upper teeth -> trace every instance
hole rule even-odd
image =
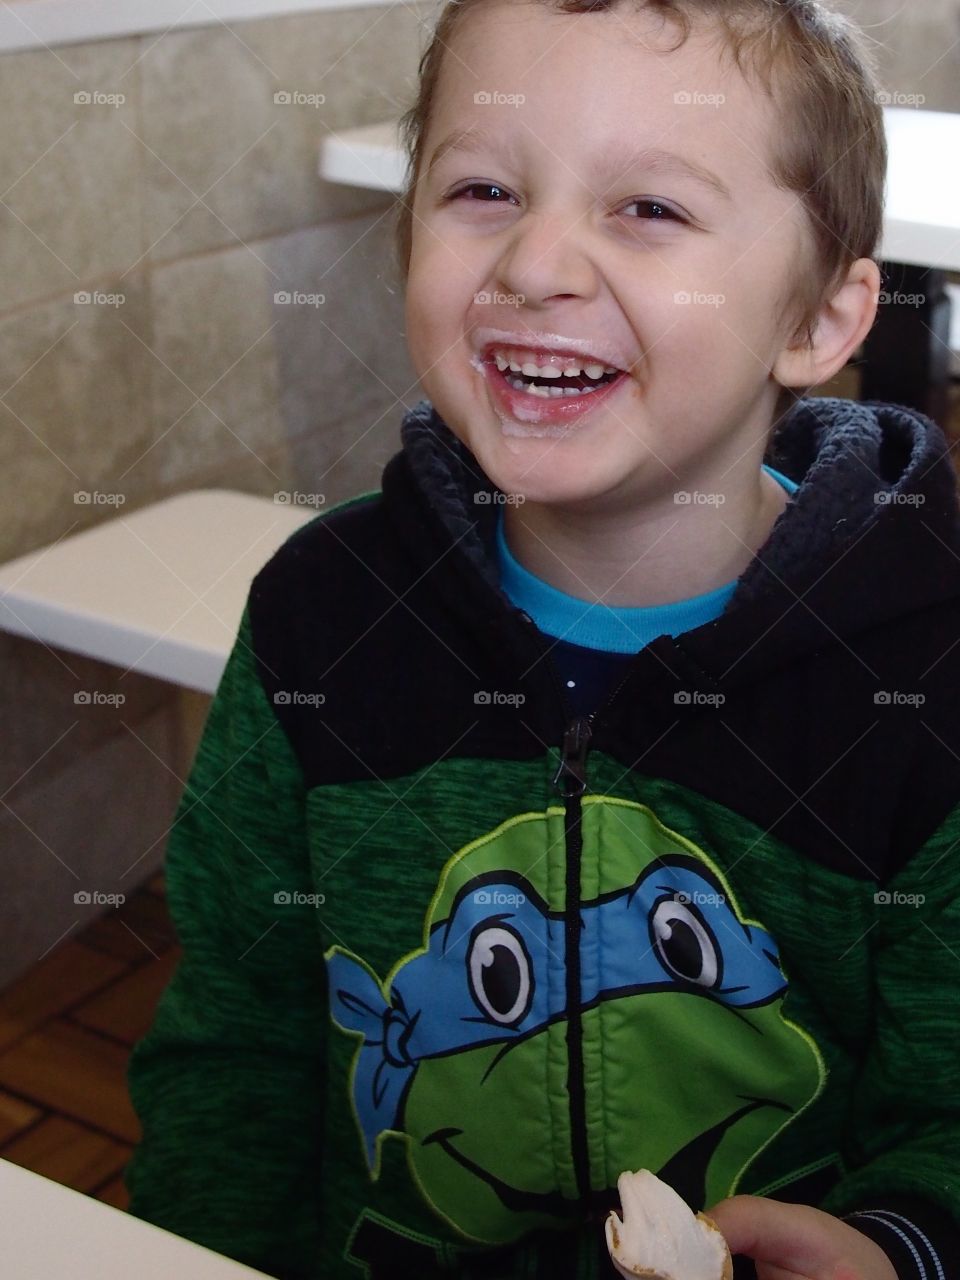
[[[531,359],[529,354],[516,349],[500,349],[493,352],[498,369],[502,372],[508,368],[515,373],[520,373],[527,377],[558,378],[565,374],[572,377],[579,376],[582,372],[585,376],[599,380],[604,374],[619,373],[617,368],[594,362],[585,363],[575,357],[557,356],[547,356],[551,363],[539,364]]]

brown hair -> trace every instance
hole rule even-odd
[[[796,308],[794,339],[810,344],[819,307],[835,292],[855,259],[874,256],[881,235],[887,154],[875,58],[859,28],[843,15],[829,10],[817,0],[633,0],[636,7],[660,14],[679,28],[678,48],[689,35],[692,19],[713,20],[743,75],[752,69],[780,109],[781,121],[771,162],[771,176],[780,188],[799,193],[812,234],[813,259],[798,266],[790,296],[781,301]],[[407,155],[407,171],[395,222],[395,252],[402,280],[406,281],[411,253],[414,191],[420,175],[425,137],[437,91],[443,53],[467,15],[485,0],[448,0],[440,14],[430,42],[420,58],[418,99],[400,118],[400,137]],[[623,0],[528,0],[567,14],[610,11]],[[786,388],[777,406],[778,414],[797,397]]]

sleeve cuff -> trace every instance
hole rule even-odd
[[[886,1254],[894,1267],[899,1280],[960,1280],[960,1228],[945,1209],[919,1198],[899,1196],[883,1198],[882,1202],[866,1204],[861,1208],[842,1215],[842,1220],[874,1241]]]

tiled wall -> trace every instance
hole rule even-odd
[[[899,0],[827,0],[831,7],[840,9],[862,26],[871,41],[880,45],[877,51],[883,89],[892,94],[923,95],[923,109],[960,113],[960,3],[956,0],[915,0],[912,4]]]
[[[0,434],[0,563],[116,513],[116,506],[74,503],[78,491],[122,494],[121,514],[176,492],[209,485],[269,495],[282,489],[324,493],[328,504],[378,484],[383,465],[398,446],[401,413],[419,397],[402,336],[402,298],[391,260],[392,196],[324,183],[317,175],[319,143],[327,131],[396,116],[408,103],[423,35],[417,17],[433,7],[408,4],[292,16],[11,54],[0,62]],[[0,633],[0,721],[6,726],[0,761],[0,986],[98,909],[74,902],[75,892],[128,893],[156,867],[208,701],[155,681]],[[78,689],[124,693],[121,707],[75,704]],[[321,107],[273,102],[279,90],[325,95]],[[325,295],[316,306],[275,304],[278,291]],[[75,303],[76,293],[122,296],[123,302]],[[81,92],[124,98],[74,103]]]

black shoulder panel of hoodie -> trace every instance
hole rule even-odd
[[[676,690],[717,690],[680,645],[663,635],[640,654],[619,708],[594,743],[646,776],[669,778],[736,810],[814,859],[857,878],[885,880],[929,836],[960,798],[960,731],[955,664],[960,656],[944,650],[960,633],[960,607],[943,603],[860,637],[855,651],[844,645],[778,670],[736,691],[721,708],[676,704]],[[378,496],[318,519],[293,536],[252,585],[250,604],[253,642],[264,687],[297,753],[307,785],[403,776],[448,755],[533,759],[562,740],[563,716],[557,686],[528,623],[506,608],[474,627],[452,626],[441,599],[398,552]],[[516,690],[518,670],[527,698],[523,713],[474,703],[477,690]],[[924,692],[924,704],[874,704],[875,692]],[[512,663],[498,663],[498,647],[515,652]]]
[[[594,744],[643,776],[673,780],[735,810],[816,861],[853,877],[882,882],[897,871],[960,800],[960,702],[955,665],[960,662],[960,604],[948,600],[786,663],[728,690],[723,706],[677,702],[678,691],[719,689],[683,643],[716,623],[674,640],[662,635],[636,656],[629,681],[607,717],[595,723]],[[544,654],[545,639],[498,591],[469,576],[448,546],[426,572],[405,554],[380,493],[319,517],[294,534],[256,577],[249,598],[253,643],[263,687],[300,761],[307,785],[400,777],[447,757],[534,759],[562,741],[564,714],[558,682]],[[475,702],[478,691],[524,691],[524,709]],[[427,517],[415,505],[403,506],[415,535],[430,539]],[[394,487],[403,481],[404,459],[398,454],[384,473]],[[449,589],[462,580],[465,612],[452,608]],[[893,695],[923,694],[924,703],[892,701]]]

